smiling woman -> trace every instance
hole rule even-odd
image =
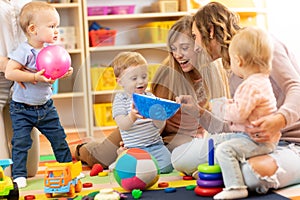
[[[169,51],[169,55],[157,72],[152,80],[151,89],[154,95],[158,97],[175,101],[176,96],[184,94],[192,95],[198,102],[202,106],[209,109],[209,100],[213,98],[223,97],[224,96],[229,97],[229,86],[228,88],[226,73],[220,60],[211,63],[206,53],[196,53],[194,50],[194,40],[192,34],[192,16],[187,15],[178,20],[171,28],[168,34],[167,46]],[[182,113],[180,109],[174,116],[168,119],[165,127],[162,133],[164,137],[164,141],[168,148],[172,150],[179,145],[192,140],[195,137],[202,137],[205,132],[203,128],[199,126],[196,119],[185,113]]]
[[[271,83],[277,102],[277,110],[274,114],[262,117],[251,121],[251,126],[246,127],[245,131],[255,142],[262,143],[266,142],[274,137],[274,134],[280,131],[282,135],[279,142],[279,146],[274,153],[256,157],[260,159],[241,160],[241,162],[244,180],[249,189],[259,193],[267,193],[269,189],[280,188],[300,182],[300,176],[295,172],[300,164],[300,159],[299,155],[300,149],[298,148],[300,128],[300,110],[298,101],[300,93],[300,68],[293,55],[289,49],[280,41],[275,37],[271,35],[271,41],[274,48],[272,52],[272,70],[270,76]],[[211,58],[218,59],[222,59],[224,66],[229,69],[231,65],[228,53],[228,48],[232,39],[240,29],[236,14],[232,12],[225,6],[217,2],[211,2],[200,8],[194,16],[193,31],[196,37],[196,45],[209,53]],[[191,142],[180,146],[173,150],[172,155],[172,161],[175,169],[189,173],[193,173],[199,164],[205,162],[205,158],[201,146],[206,145],[206,141],[199,139],[195,139]],[[196,102],[186,96],[182,96],[183,100],[189,105],[182,106],[182,110],[186,109],[198,119],[200,124],[202,125],[210,132],[209,137],[213,137],[216,142],[222,137],[223,132],[230,131],[229,124],[221,120],[206,109],[201,108]],[[236,91],[242,80],[232,73],[229,80],[232,94]],[[273,170],[270,177],[264,177],[266,173],[258,174],[258,172],[264,172],[271,169]],[[259,137],[251,137],[257,133],[259,133]],[[260,161],[264,161],[264,165],[261,165]]]

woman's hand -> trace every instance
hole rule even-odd
[[[201,116],[205,109],[201,108],[195,99],[190,95],[181,95],[175,98],[176,102],[181,104],[181,111],[190,115],[196,118],[199,118]]]
[[[263,117],[255,121],[250,122],[254,126],[252,127],[248,127],[247,126],[246,131],[253,140],[257,142],[265,142],[270,141],[271,138],[283,128],[286,126],[286,122],[284,117],[281,113],[276,113],[276,114]]]

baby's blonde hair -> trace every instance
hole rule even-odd
[[[136,52],[121,52],[114,58],[111,64],[114,70],[114,73],[117,78],[121,75],[123,71],[130,67],[135,66],[147,65],[147,61],[146,60],[140,53]]]
[[[229,48],[231,49],[239,56],[244,60],[244,64],[250,66],[254,65],[259,67],[259,72],[269,74],[272,68],[272,64],[273,46],[269,34],[263,29],[255,27],[247,27],[238,31],[238,33],[234,36],[232,40]]]
[[[31,23],[32,24],[35,20],[37,20],[36,16],[38,12],[54,11],[57,12],[55,8],[51,5],[48,3],[40,1],[34,1],[26,4],[22,7],[20,14],[20,25],[24,33],[27,34],[27,29]]]

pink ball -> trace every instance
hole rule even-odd
[[[71,58],[69,54],[63,47],[55,45],[51,45],[44,48],[40,51],[37,57],[36,62],[37,70],[39,71],[43,69],[45,69],[45,71],[43,75],[47,78],[52,78],[50,79],[54,80],[63,76],[69,69],[71,65]]]

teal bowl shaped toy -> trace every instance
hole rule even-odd
[[[180,104],[177,103],[173,101],[156,97],[138,94],[134,92],[133,96],[133,100],[134,104],[135,107],[142,116],[146,118],[150,118],[156,120],[164,120],[168,119],[174,115],[178,110],[180,108]]]

